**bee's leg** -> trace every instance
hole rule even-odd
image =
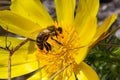
[[[50,35],[49,34],[47,34],[45,35],[44,36],[43,40],[44,42],[47,41]]]
[[[44,45],[46,50],[49,51],[51,50],[51,45],[47,42],[45,42]]]
[[[51,50],[51,46],[47,41],[46,43],[49,48],[49,50]]]
[[[58,33],[55,31],[51,33],[51,36],[56,36],[54,37],[58,38],[57,35],[58,37]]]
[[[56,37],[58,40],[58,35],[57,31],[55,35]]]
[[[38,48],[41,50],[43,50],[44,46],[43,42],[39,42],[41,43],[37,43]]]
[[[57,43],[61,45],[63,45],[63,44],[52,37],[50,38],[55,41]]]

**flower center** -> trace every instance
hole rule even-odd
[[[50,50],[47,50],[44,46],[43,50],[42,47],[40,50],[39,47],[37,47],[36,56],[37,54],[37,59],[40,60],[40,65],[42,66],[47,65],[48,67],[46,69],[47,72],[50,73],[54,73],[64,67],[68,65],[69,64],[74,61],[73,55],[76,55],[74,54],[78,51],[78,47],[77,42],[78,44],[77,36],[78,38],[77,34],[74,29],[66,29],[62,28],[62,33],[58,33],[58,34],[54,36],[53,35],[51,36],[50,34],[49,38],[48,36],[46,41],[42,41],[46,43],[44,44],[48,44],[52,47],[51,48]],[[43,38],[43,34],[42,36],[39,36]],[[57,29],[60,27],[56,28]],[[40,45],[36,45],[38,46]]]
[[[77,36],[74,30],[73,29],[69,30],[64,30],[60,27],[50,26],[48,27],[39,33],[36,39],[36,44],[39,49],[40,52],[44,54],[52,54],[59,55],[57,54],[61,55],[62,53],[62,55],[67,52],[72,51],[70,50],[74,49],[75,45],[75,43],[74,43]]]

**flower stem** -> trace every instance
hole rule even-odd
[[[11,80],[11,54],[9,54],[8,61],[8,80]]]

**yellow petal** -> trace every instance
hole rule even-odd
[[[99,26],[96,32],[96,36],[95,34],[94,39],[93,41],[97,40],[99,37],[107,31],[116,19],[117,17],[118,16],[114,14],[110,16],[103,22],[104,23],[100,26]]]
[[[71,25],[73,23],[74,17],[74,11],[76,3],[76,0],[55,0],[56,11],[57,15],[57,19],[60,24],[65,25]]]
[[[78,64],[78,66],[75,73],[76,73],[78,80],[94,80],[92,79],[96,80],[99,80],[99,78],[95,71],[88,65],[86,63],[82,62],[81,62],[79,66]]]
[[[17,50],[12,57],[12,61],[13,59],[12,64],[17,64],[26,62],[26,59],[28,62],[27,58],[32,57],[28,60],[31,61],[37,60],[36,59],[36,58],[34,54],[33,53],[35,50],[34,43],[30,41],[29,41],[26,43]],[[18,39],[10,37],[7,37],[7,47],[8,45],[10,49],[14,48],[20,44],[23,40]],[[6,51],[2,49],[0,49],[1,54],[0,55],[1,56],[0,60],[0,64],[3,65],[7,65],[7,61],[9,52]],[[1,46],[5,48],[6,46],[5,47],[6,43],[5,37],[0,37],[0,46]],[[4,60],[4,64],[3,62]]]
[[[0,67],[2,67],[2,65],[5,66],[9,65],[8,64],[7,65],[8,61],[9,52],[6,51],[2,49],[0,49],[0,58],[1,56],[0,60],[0,64],[1,66]],[[3,62],[4,62],[4,63],[3,64]]]
[[[88,49],[87,45],[86,47],[80,48],[80,49],[77,54],[74,55],[74,58],[77,64],[78,64],[82,61],[83,61],[87,54]]]
[[[12,77],[21,76],[19,75],[26,74],[35,70],[38,68],[38,63],[37,63],[35,54],[33,54],[34,50],[35,50],[34,45],[34,43],[29,41],[21,47],[13,54],[12,59],[12,64],[11,62],[12,66]],[[9,52],[6,51],[2,49],[0,49],[0,58],[1,56],[0,61],[0,66],[1,64],[0,69],[0,78],[7,78],[8,76],[7,77],[8,72],[7,69]],[[7,41],[8,46],[10,43],[10,47],[9,48],[11,49],[18,45],[19,45],[20,41],[21,42],[23,41],[15,38],[7,37],[8,38]],[[0,46],[5,47],[6,43],[5,44],[6,40],[4,40],[4,37],[0,37],[0,44],[1,42]]]
[[[22,43],[22,40],[16,38],[5,36],[0,36],[0,46],[5,48],[7,46],[8,47],[9,45],[9,49],[10,48],[17,46],[21,41]]]
[[[67,67],[65,70],[55,76],[53,80],[76,80],[75,77],[74,73],[71,69],[71,67]],[[50,80],[52,79],[50,78],[49,78]],[[62,70],[61,68],[60,70]],[[59,73],[59,70],[58,71]]]
[[[40,0],[13,0],[12,3],[11,7],[10,5],[11,11],[12,11],[19,15],[20,15],[38,24],[42,27],[47,27],[45,26],[53,25],[53,21],[49,14],[48,13],[45,9],[43,5],[41,4]]]
[[[70,80],[76,80],[76,78],[73,72],[69,79]]]
[[[36,73],[28,79],[26,80],[43,80],[41,78],[41,74],[42,73],[38,72]],[[46,78],[46,80],[47,80],[47,79]]]
[[[39,25],[27,19],[25,19],[25,18],[15,14],[10,11],[4,10],[6,11],[0,11],[0,25],[5,29],[9,28],[8,29],[8,31],[10,31],[14,33],[18,34],[22,36],[26,36],[29,37],[31,32],[35,31],[41,28]]]
[[[21,64],[15,65],[11,67],[11,76],[12,78],[15,77],[29,73],[36,70],[37,68],[38,70],[38,65],[37,61],[33,62],[28,62]],[[0,78],[3,79],[7,79],[8,77],[8,67],[7,66],[3,66],[1,67],[0,65]]]
[[[85,46],[89,44],[93,38],[96,32],[97,24],[97,19],[95,18],[91,18],[84,26],[81,30],[83,31],[78,32],[79,36],[80,40],[79,38],[80,44],[81,46]]]
[[[89,0],[79,0],[78,8],[76,12],[75,20],[74,25],[75,26],[77,31],[79,32],[83,30],[82,29],[84,26],[85,25],[88,23],[91,18],[95,18],[98,11],[99,4],[99,0],[91,0],[93,1]],[[90,25],[90,27],[91,27],[91,26]]]

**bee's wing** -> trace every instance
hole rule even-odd
[[[36,40],[36,38],[38,35],[42,30],[38,30],[33,32],[32,32],[29,37],[30,39],[35,40]]]

